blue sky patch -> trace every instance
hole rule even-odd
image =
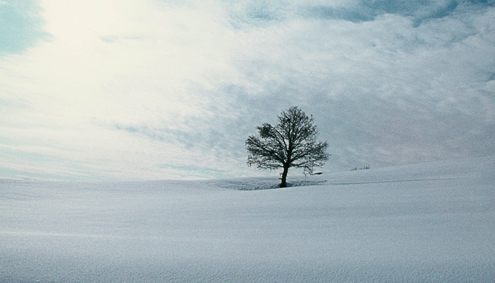
[[[37,41],[48,38],[49,34],[43,31],[43,21],[39,16],[40,9],[36,2],[37,1],[25,0],[2,0],[0,3],[0,55],[11,54],[20,54],[28,48],[33,46]]]

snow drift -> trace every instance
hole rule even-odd
[[[495,157],[487,157],[387,168],[335,173],[318,176],[294,178],[288,181],[293,186],[276,190],[277,178],[261,178],[202,181],[162,181],[111,183],[86,183],[0,180],[0,282],[350,282],[495,282]]]

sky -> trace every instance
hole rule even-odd
[[[206,179],[274,175],[279,172],[265,172],[246,165],[245,141],[263,122],[277,124],[277,114],[295,105],[313,117],[319,129],[319,139],[328,142],[329,161],[321,170],[325,173],[369,166],[373,168],[441,160],[495,155],[495,20],[495,0],[476,1],[296,0],[291,1],[273,0],[94,0],[78,1],[56,0],[0,0],[0,178],[99,181],[172,179]],[[295,169],[288,174],[303,174]]]

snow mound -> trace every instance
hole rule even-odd
[[[237,179],[216,180],[208,182],[209,185],[227,189],[246,190],[259,190],[276,189],[280,189],[280,180],[276,178],[241,178]],[[307,177],[308,178],[288,178],[287,183],[287,187],[293,187],[310,186],[321,185],[327,182],[327,180],[323,179]]]
[[[0,180],[0,282],[350,282],[495,282],[495,157],[488,157],[328,174],[290,179],[291,187],[277,190],[278,178],[254,178],[202,181],[165,181],[98,183],[85,183]]]

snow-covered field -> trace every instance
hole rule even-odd
[[[495,157],[486,157],[388,168],[326,174],[289,180],[294,186],[283,189],[272,189],[279,181],[275,178],[198,181],[163,181],[112,183],[82,183],[0,180],[0,282],[495,282]]]

